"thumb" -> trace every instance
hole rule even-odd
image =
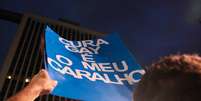
[[[58,82],[56,80],[52,80],[52,86],[55,87],[56,87],[56,86]]]

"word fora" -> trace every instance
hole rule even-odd
[[[92,63],[88,64],[87,62],[82,62],[83,66],[84,69],[86,69],[86,70],[75,69],[74,70],[68,66],[73,66],[73,62],[70,59],[65,57],[61,55],[56,55],[56,60],[53,59],[48,57],[48,63],[52,69],[64,75],[67,74],[65,75],[71,76],[77,79],[87,79],[91,81],[103,81],[101,82],[107,83],[123,85],[126,83],[130,84],[128,85],[134,85],[132,84],[136,83],[140,81],[139,75],[140,76],[144,75],[145,71],[141,69],[139,70],[134,70],[128,73],[126,72],[128,69],[128,67],[125,61],[121,61],[123,68],[120,69],[115,62],[111,63]],[[63,68],[62,65],[65,65]],[[87,69],[88,71],[86,71]],[[90,71],[92,72],[89,72]]]
[[[98,52],[100,48],[101,45],[104,44],[108,45],[110,43],[102,39],[97,39],[96,42],[94,40],[90,40],[76,41],[70,41],[60,37],[59,40],[62,44],[64,44],[66,49],[72,52],[79,53],[83,54],[82,53],[94,54],[98,54]]]

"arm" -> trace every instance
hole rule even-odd
[[[50,93],[57,84],[57,81],[51,80],[51,79],[48,74],[46,70],[42,69],[39,73],[34,76],[29,84],[23,89],[15,95],[9,98],[7,101],[34,101],[38,96]]]

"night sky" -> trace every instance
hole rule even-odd
[[[112,32],[118,32],[129,49],[134,55],[139,63],[142,65],[150,64],[152,61],[156,60],[161,56],[178,53],[201,53],[201,0],[0,0],[0,8],[8,9],[9,10],[18,12],[23,13],[27,12],[43,16],[47,16],[54,19],[62,18],[66,18],[70,20],[78,22],[84,27],[98,31],[103,32],[111,33]],[[0,20],[0,60],[2,61],[6,53],[14,35],[17,27],[17,25],[6,21]]]

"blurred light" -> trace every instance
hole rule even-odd
[[[8,78],[9,79],[13,78],[9,75]]]
[[[30,81],[27,77],[25,80],[26,84],[27,83]]]

